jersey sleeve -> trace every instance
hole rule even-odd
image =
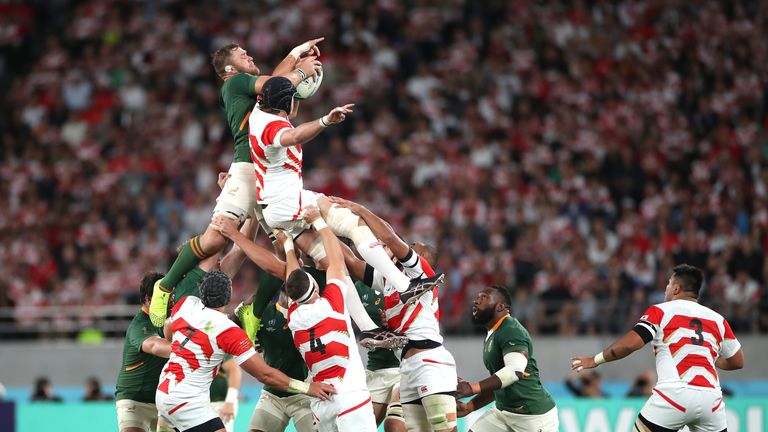
[[[502,357],[511,352],[524,352],[529,355],[529,348],[530,338],[525,332],[512,328],[506,327],[498,329],[498,333],[495,338],[497,345],[501,352]]]
[[[246,333],[240,327],[230,327],[222,332],[216,337],[216,341],[219,347],[226,353],[231,355],[235,358],[237,365],[241,364],[256,353]]]
[[[261,142],[266,146],[270,146],[272,145],[279,146],[280,144],[279,138],[284,131],[293,128],[289,122],[282,120],[276,120],[267,124],[262,133]]]
[[[332,279],[327,281],[325,289],[322,295],[322,297],[326,299],[334,311],[340,313],[344,314],[344,300],[346,291],[346,287],[343,281],[336,279]]]
[[[237,96],[241,95],[249,97],[256,97],[255,84],[258,76],[245,73],[238,73],[229,78],[229,83],[230,91],[233,96]]]
[[[128,344],[138,352],[142,351],[141,347],[144,341],[148,338],[152,336],[157,336],[157,333],[154,332],[154,326],[142,326],[137,323],[132,323],[129,327],[127,331],[126,338],[128,340]]]
[[[720,356],[727,359],[731,357],[737,353],[741,347],[740,343],[736,338],[727,320],[723,320],[724,329],[723,340],[719,351]]]
[[[654,339],[661,327],[661,322],[664,313],[658,306],[654,305],[647,309],[633,329],[642,339],[646,343],[647,343]]]

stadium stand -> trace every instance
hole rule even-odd
[[[626,329],[660,294],[672,265],[685,262],[707,269],[706,303],[723,312],[737,333],[767,332],[768,222],[768,48],[759,29],[768,26],[768,2],[628,2],[416,1],[408,12],[399,1],[222,2],[63,0],[56,2],[7,2],[0,5],[0,84],[0,200],[0,337],[68,336],[95,324],[119,335],[125,310],[132,311],[138,282],[144,270],[167,270],[177,246],[207,225],[217,192],[216,177],[230,163],[232,142],[218,111],[217,82],[207,55],[232,39],[243,44],[266,74],[294,44],[312,36],[327,36],[321,47],[326,80],[320,92],[301,106],[306,120],[341,102],[355,101],[358,109],[339,130],[306,146],[307,188],[361,201],[397,226],[407,239],[433,242],[441,253],[437,266],[447,274],[442,323],[449,334],[473,331],[467,317],[472,297],[489,282],[516,286],[514,314],[535,334],[615,333]],[[237,276],[235,299],[257,286],[258,270],[248,266]]]

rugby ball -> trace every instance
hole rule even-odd
[[[323,78],[323,72],[321,67],[315,76],[308,77],[299,83],[296,88],[296,92],[295,97],[298,99],[307,99],[314,95],[319,88],[322,82]]]

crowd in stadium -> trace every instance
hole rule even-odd
[[[25,27],[0,19],[0,49],[32,48],[33,57],[16,55],[26,69],[0,97],[0,206],[0,306],[118,304],[134,301],[140,276],[149,269],[167,270],[180,244],[207,227],[218,191],[217,174],[231,163],[232,139],[218,108],[218,79],[209,63],[209,53],[235,39],[267,74],[293,45],[309,37],[326,36],[321,48],[325,79],[321,92],[301,105],[300,119],[316,118],[337,104],[356,103],[356,111],[341,127],[305,146],[306,188],[361,201],[394,225],[406,239],[428,241],[438,247],[437,268],[447,274],[441,323],[447,332],[468,332],[470,299],[491,282],[515,287],[513,314],[533,333],[560,334],[620,332],[627,329],[649,304],[660,301],[673,264],[686,263],[706,269],[708,279],[703,302],[722,312],[737,332],[768,331],[768,261],[763,251],[768,244],[768,49],[758,29],[768,26],[768,7],[762,2],[610,2],[416,1],[407,12],[401,1],[303,0],[288,7],[275,1],[233,3],[224,8],[216,2],[131,2],[92,0],[72,2],[56,37],[44,40],[31,19]],[[256,286],[259,270],[247,265],[235,281],[237,299]]]

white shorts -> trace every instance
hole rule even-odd
[[[224,422],[224,425],[227,432],[233,432],[234,428],[235,419],[237,415],[237,409],[235,409],[234,416],[228,421],[221,420]],[[226,402],[224,401],[219,401],[215,402],[211,402],[212,407],[218,414]]]
[[[262,391],[250,421],[249,430],[256,430],[264,432],[281,431],[285,429],[292,418],[297,432],[311,432],[313,427],[313,418],[310,406],[310,397],[306,395],[300,394],[281,398],[263,390]]]
[[[326,401],[315,398],[311,398],[311,407],[315,422],[315,429],[319,432],[377,432],[377,426],[370,395],[367,390],[358,391],[333,395],[331,401]]]
[[[440,347],[420,352],[401,361],[400,372],[401,376],[400,387],[400,399],[402,403],[412,402],[429,395],[440,393],[455,392],[457,387],[457,375],[455,362],[453,356],[441,345]]]
[[[322,194],[307,190],[302,189],[299,193],[291,192],[285,198],[278,201],[271,202],[263,209],[263,213],[266,224],[273,229],[285,229],[291,237],[295,238],[305,230],[309,229],[310,225],[305,222],[300,215],[302,208],[311,205],[317,205],[317,200]]]
[[[211,404],[209,399],[205,398],[189,399],[180,399],[170,396],[163,392],[158,391],[156,395],[157,409],[160,416],[173,427],[181,431],[184,431],[203,424],[214,419],[219,419],[218,413]]]
[[[559,428],[558,412],[556,406],[544,414],[536,415],[530,415],[518,414],[500,410],[494,406],[480,417],[470,428],[470,432],[504,432],[508,431],[523,432],[558,432]]]
[[[400,383],[400,375],[399,368],[387,368],[374,371],[366,370],[366,383],[372,399],[372,403],[389,404],[392,392]]]
[[[714,389],[681,387],[666,386],[662,385],[654,388],[653,393],[641,410],[640,415],[647,420],[655,425],[670,429],[678,430],[687,425],[691,432],[719,432],[725,430],[727,426],[724,400],[720,391]]]
[[[231,165],[228,172],[230,176],[226,181],[216,201],[216,205],[213,212],[214,216],[221,215],[243,222],[247,217],[252,217],[254,208],[257,204],[256,197],[256,183],[257,181],[253,164],[246,162],[236,162]]]
[[[148,432],[153,432],[157,429],[158,415],[158,411],[155,404],[138,402],[124,399],[116,401],[116,405],[118,425],[119,430],[126,428],[138,428]]]

